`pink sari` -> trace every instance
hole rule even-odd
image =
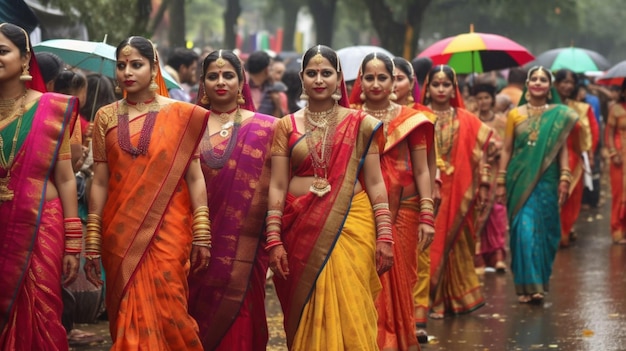
[[[62,303],[61,290],[62,259],[64,251],[63,213],[60,198],[45,202],[47,180],[51,179],[65,131],[65,126],[72,125],[75,117],[76,99],[58,94],[43,94],[36,105],[21,118],[34,113],[34,118],[23,144],[17,152],[11,171],[8,188],[14,191],[14,199],[0,203],[0,271],[0,350],[68,350],[68,345],[65,330],[61,324]],[[6,170],[1,169],[1,175],[6,176]]]

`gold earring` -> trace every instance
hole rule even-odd
[[[360,100],[364,102],[365,102],[367,98],[366,97],[365,93],[363,92],[361,92],[359,96]]]
[[[115,87],[114,92],[119,95],[120,94],[122,94],[122,91],[121,87],[120,87],[118,82],[116,80],[116,84]]]
[[[334,93],[331,96],[334,101],[337,101],[341,100],[342,96],[341,91],[340,93],[339,89],[336,89]]]
[[[242,91],[238,91],[237,98],[237,104],[239,105],[243,105],[245,104],[245,100],[241,92]]]
[[[21,80],[19,81],[32,81],[32,77],[29,72],[29,68],[28,64],[24,64],[22,73],[19,79]]]
[[[394,101],[398,99],[397,94],[394,92],[392,92],[389,96],[389,100]]]
[[[425,96],[426,99],[430,99],[430,95],[429,91],[426,91]]]
[[[300,99],[303,100],[309,100],[309,97],[305,89],[303,84],[302,88],[302,92],[300,96]]]
[[[153,75],[152,78],[151,82],[149,86],[150,91],[155,91],[160,87],[156,84],[155,79],[155,75]]]
[[[201,104],[206,105],[204,106],[208,106],[210,103],[210,101],[208,97],[205,92],[203,96],[202,96],[200,100]]]
[[[414,103],[414,99],[412,95],[409,95],[407,99],[408,102],[410,103]]]
[[[548,91],[547,98],[548,99],[550,100],[551,98],[552,100],[552,96],[551,91]]]
[[[524,96],[527,102],[530,101],[531,96],[529,91],[527,91]]]

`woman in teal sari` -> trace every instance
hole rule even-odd
[[[557,94],[552,85],[552,74],[539,65],[529,70],[526,86],[526,90],[518,107],[512,110],[508,115],[504,146],[501,157],[496,190],[497,200],[502,203],[506,200],[506,205],[509,211],[510,231],[511,266],[520,303],[541,302],[549,288],[549,280],[561,233],[559,217],[559,207],[566,200],[571,179],[565,142],[569,133],[577,121],[577,114],[565,105],[561,105]]]

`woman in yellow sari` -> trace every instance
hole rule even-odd
[[[394,264],[389,273],[381,276],[383,289],[376,301],[378,313],[378,339],[379,347],[384,350],[414,350],[418,349],[413,316],[413,287],[417,282],[417,255],[431,244],[434,234],[434,206],[431,196],[431,179],[434,178],[435,160],[433,139],[434,127],[431,121],[422,113],[405,106],[400,106],[392,102],[394,87],[394,74],[397,70],[391,58],[385,55],[374,52],[365,56],[361,65],[358,82],[352,90],[351,99],[353,106],[358,107],[383,122],[386,139],[385,148],[382,153],[381,164],[389,196],[394,232]]]
[[[269,209],[266,221],[266,247],[269,251],[269,266],[274,272],[274,283],[283,309],[288,348],[294,350],[377,350],[376,332],[377,316],[374,300],[381,288],[377,274],[383,274],[393,265],[391,218],[385,185],[380,166],[379,152],[384,146],[379,121],[361,111],[349,109],[339,61],[335,51],[325,46],[319,45],[309,49],[303,56],[301,76],[304,94],[308,101],[307,107],[283,118],[277,124],[272,151],[272,165],[269,196]]]
[[[208,111],[198,106],[172,100],[166,97],[155,49],[150,41],[141,37],[130,37],[120,43],[116,51],[116,81],[124,87],[126,98],[99,109],[96,117],[93,136],[94,175],[90,198],[85,250],[87,260],[85,268],[89,280],[96,284],[102,284],[99,280],[100,251],[106,273],[106,301],[113,344],[112,350],[202,350],[197,324],[188,313],[187,299],[188,293],[187,276],[191,268],[196,272],[208,267],[210,240],[210,229],[205,184],[196,149],[207,125]]]

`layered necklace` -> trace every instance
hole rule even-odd
[[[223,138],[227,138],[229,135],[229,128],[233,127],[232,133],[226,147],[221,155],[216,154],[210,141],[210,135],[207,136],[207,150],[202,155],[202,159],[211,169],[221,169],[230,158],[238,139],[238,134],[242,121],[242,117],[239,106],[233,110],[226,112],[220,112],[212,110],[211,113],[210,118],[216,118],[221,124],[221,128],[219,135]],[[230,119],[234,114],[234,119]]]
[[[118,105],[118,143],[121,149],[130,154],[135,158],[141,155],[146,155],[160,106],[156,97],[152,98],[153,99],[138,103],[131,102],[124,98]],[[148,109],[143,125],[140,132],[138,147],[132,146],[130,138],[129,113],[128,111],[129,105],[141,112],[138,107],[144,108],[144,110]]]
[[[544,112],[548,109],[549,105],[547,104],[536,106],[527,103],[526,106],[528,113],[528,126],[529,132],[527,145],[531,146],[535,146],[538,139],[539,130],[541,122],[541,118]]]
[[[331,109],[320,112],[311,112],[308,106],[304,109],[305,123],[305,137],[312,162],[314,173],[314,178],[313,183],[308,190],[319,197],[322,197],[331,191],[331,185],[328,180],[328,174],[329,162],[332,154],[332,150],[337,123],[337,103],[335,103]]]
[[[439,110],[431,109],[437,117],[435,124],[435,140],[438,152],[444,162],[446,174],[451,174],[454,170],[454,166],[449,163],[449,154],[453,145],[455,136],[458,129],[458,121],[455,117],[455,112],[454,108],[450,107],[445,110]]]
[[[363,110],[374,117],[383,122],[384,134],[387,135],[387,131],[389,123],[397,116],[399,105],[392,102],[390,102],[389,106],[383,109],[377,110],[373,110],[368,107],[366,103],[362,105]]]
[[[17,122],[12,141],[11,148],[7,159],[5,156],[5,148],[4,139],[0,133],[0,167],[6,171],[6,175],[4,177],[0,177],[0,203],[14,199],[14,191],[8,188],[10,180],[11,172],[17,148],[17,143],[22,123],[22,118],[26,111],[25,106],[27,93],[26,89],[21,97],[20,107],[14,112],[14,107],[17,103],[17,99],[13,99],[12,107],[9,109],[10,113],[8,116],[3,114],[2,117],[2,128],[3,128],[13,121],[13,117],[17,115]]]

